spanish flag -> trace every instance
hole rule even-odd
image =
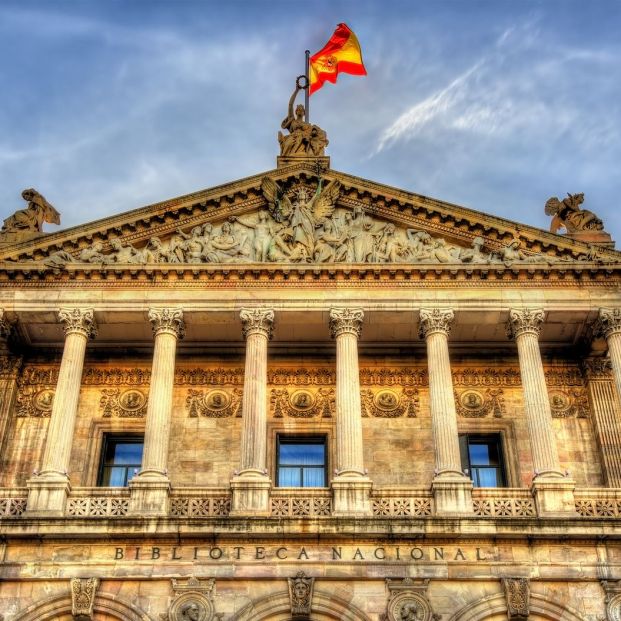
[[[321,50],[310,57],[309,74],[310,89],[308,94],[312,94],[322,87],[325,81],[336,83],[339,72],[347,73],[355,75],[367,75],[362,59],[360,46],[356,36],[345,23],[340,23],[329,41]]]

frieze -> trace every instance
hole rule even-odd
[[[145,416],[147,411],[147,395],[140,390],[132,389],[122,391],[118,388],[102,390],[102,395],[100,399],[100,409],[102,417],[140,418]]]
[[[479,418],[486,417],[490,415],[497,418],[502,417],[505,412],[505,403],[502,389],[494,388],[487,388],[484,393],[476,390],[469,389],[461,392],[455,391],[455,402],[458,415],[467,418]]]
[[[552,416],[556,418],[567,418],[571,417],[586,418],[589,416],[589,405],[587,396],[585,390],[581,388],[575,388],[564,390],[554,390],[549,392],[549,397]]]
[[[221,389],[202,391],[190,389],[186,398],[186,407],[189,417],[195,417],[202,416],[214,418],[237,417],[241,417],[241,405],[243,393],[241,389],[237,388],[225,390]]]
[[[375,390],[367,389],[361,390],[362,412],[362,417],[394,418],[397,417],[416,417],[419,409],[419,395],[417,389],[407,387],[399,390],[385,389]]]
[[[325,418],[330,418],[334,415],[335,409],[335,390],[332,388],[326,388],[322,387],[314,390],[302,389],[272,389],[270,398],[273,415],[276,418],[290,417],[295,418],[312,418],[316,417]]]
[[[55,392],[52,387],[46,387],[39,389],[30,387],[26,387],[19,391],[16,400],[16,413],[17,417],[25,417],[46,418],[51,416]]]

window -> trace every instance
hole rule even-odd
[[[500,438],[498,434],[486,435],[479,435],[469,434],[460,436],[460,443],[462,467],[472,480],[475,487],[502,487],[506,486]]]
[[[290,437],[279,435],[277,439],[277,462],[276,485],[280,487],[327,487],[326,446],[325,436]]]
[[[102,457],[97,485],[107,487],[126,487],[128,482],[141,468],[143,449],[143,438],[139,436],[122,436],[105,435],[104,437]]]

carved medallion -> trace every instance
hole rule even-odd
[[[224,418],[234,416],[241,416],[241,406],[243,391],[237,387],[232,389],[219,389],[204,391],[190,389],[186,398],[186,408],[190,417],[195,417],[202,416],[216,418]]]
[[[112,389],[103,389],[100,401],[100,405],[102,417],[140,418],[146,416],[147,406],[147,397],[142,391],[135,389],[131,389],[122,391],[118,388]]]
[[[455,390],[455,396],[456,408],[458,415],[468,418],[478,418],[485,417],[491,414],[495,417],[502,417],[505,411],[505,404],[502,389],[487,389],[484,393],[474,390],[466,390],[460,393]]]
[[[308,389],[299,389],[295,390],[283,389],[272,389],[271,394],[271,406],[274,417],[279,418],[286,416],[296,418],[312,418],[318,416],[324,418],[328,418],[332,417],[335,410],[335,393],[333,388],[326,388],[322,387],[314,390]]]
[[[176,596],[170,607],[167,615],[161,617],[167,621],[211,621],[215,615],[213,600],[215,588],[215,579],[201,580],[192,577],[185,580],[180,580],[172,579],[172,585],[175,592]]]
[[[440,617],[434,614],[427,596],[427,591],[429,580],[419,581],[414,581],[406,577],[403,581],[396,581],[388,579],[387,584],[390,594],[386,614],[382,617],[387,621],[434,621]]]
[[[584,418],[588,417],[589,408],[587,397],[583,389],[569,389],[564,391],[560,390],[554,390],[549,392],[549,399],[552,416],[558,418],[564,418],[573,417]]]
[[[35,390],[29,387],[24,387],[18,394],[16,400],[16,413],[17,417],[50,417],[52,410],[55,391],[51,388],[44,388],[39,390]]]
[[[54,391],[50,389],[45,389],[38,392],[34,397],[34,407],[42,412],[43,412],[42,416],[50,415],[53,405],[54,395]]]
[[[368,389],[361,390],[363,417],[369,417],[392,418],[404,416],[409,417],[416,417],[419,406],[419,401],[418,390],[413,388],[404,388],[399,391],[395,389],[382,389],[375,391]]]

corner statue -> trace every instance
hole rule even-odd
[[[580,207],[584,200],[584,193],[572,194],[567,193],[569,195],[561,201],[556,197],[552,197],[545,203],[545,211],[546,215],[553,216],[550,226],[550,232],[555,233],[561,228],[565,228],[568,233],[574,233],[582,231],[602,231],[604,228],[602,220],[591,211],[582,209]]]
[[[302,88],[296,83],[296,87],[289,101],[287,117],[282,122],[281,127],[289,131],[288,136],[279,131],[278,135],[281,151],[281,156],[324,156],[324,150],[328,143],[326,132],[316,125],[312,125],[305,120],[305,107],[300,104],[295,107],[295,115],[293,107],[298,93]]]
[[[22,196],[28,203],[28,207],[17,211],[12,215],[5,219],[0,233],[18,233],[22,232],[33,233],[38,233],[42,232],[42,226],[44,222],[55,224],[60,224],[60,214],[44,197],[35,190],[31,188],[23,191]]]

